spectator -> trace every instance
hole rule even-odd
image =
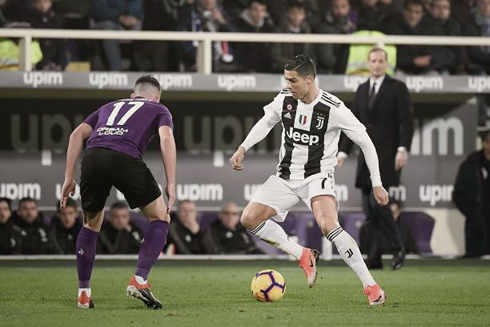
[[[359,13],[357,28],[359,30],[379,30],[381,21],[386,15],[389,11],[389,7],[381,5],[381,3],[377,0],[360,0],[355,12]]]
[[[141,30],[141,24],[143,17],[143,0],[92,0],[93,16],[95,22],[94,29],[107,30]],[[109,65],[109,69],[113,71],[119,71],[123,70],[121,52],[119,46],[119,42],[116,40],[104,40],[102,43],[104,53]]]
[[[12,215],[11,204],[11,200],[6,198],[0,198],[0,255],[11,254],[20,254],[20,229],[12,223],[11,217]]]
[[[0,6],[1,10],[7,21],[12,22],[27,22],[30,12],[33,8],[33,0],[0,0]]]
[[[58,254],[76,254],[76,243],[78,235],[82,227],[82,223],[78,218],[78,209],[75,200],[68,198],[64,209],[60,209],[60,203],[57,204],[57,212],[53,217],[50,228],[50,235]]]
[[[434,0],[432,3],[432,9],[431,11],[436,29],[436,35],[449,36],[462,36],[461,28],[457,20],[451,17],[451,0]],[[448,57],[455,59],[451,62],[448,62],[448,68],[451,73],[463,73],[466,60],[465,55],[464,48],[460,46],[455,46],[453,47],[439,47],[441,50],[446,52]]]
[[[470,154],[460,167],[455,182],[453,194],[453,202],[466,218],[465,227],[465,257],[475,257],[490,253],[490,130],[487,130],[482,136],[482,150]]]
[[[130,222],[130,213],[127,204],[122,202],[116,202],[111,205],[107,222],[102,228],[99,235],[98,244],[98,252],[104,254],[136,254],[139,252],[140,244],[142,240],[142,231]]]
[[[490,0],[477,0],[473,20],[464,24],[464,35],[469,36],[490,37]],[[490,46],[473,46],[468,48],[468,55],[471,62],[482,67],[486,74],[490,74]]]
[[[263,252],[256,248],[255,244],[251,237],[243,226],[239,224],[240,216],[237,204],[229,202],[224,204],[217,220],[213,222],[206,232],[206,237],[213,245],[211,253],[220,254],[261,254]]]
[[[254,43],[244,42],[242,43],[234,43],[232,46],[235,51],[238,65],[248,72],[266,72],[270,70],[271,61],[270,54],[270,43]],[[251,0],[249,6],[249,7],[240,14],[234,25],[237,32],[250,33],[272,33],[273,27],[268,17],[267,6],[265,0]]]
[[[46,70],[55,70],[59,71],[64,70],[67,64],[66,47],[66,42],[62,39],[39,39],[43,55],[43,59],[36,65],[37,69]],[[29,19],[32,28],[49,29],[62,29],[62,23],[60,17],[53,11],[52,6],[53,5],[52,0],[34,0],[35,8],[32,12]]]
[[[21,239],[20,254],[51,254],[56,253],[53,243],[48,234],[45,226],[43,223],[43,216],[39,211],[35,200],[27,197],[20,200],[19,203],[17,212],[13,216],[13,223],[20,229]]]
[[[316,29],[316,33],[325,34],[352,34],[356,29],[356,24],[357,18],[355,13],[351,11],[351,7],[348,0],[332,0],[330,9],[324,17],[322,24],[318,25]],[[319,44],[317,48],[318,50],[318,63],[317,68],[319,72],[324,73],[344,74],[346,68],[349,52],[349,45],[341,44],[336,45],[330,44]]]
[[[138,41],[135,53],[135,62],[136,66],[139,71],[158,71],[162,72],[173,71],[178,71],[178,48],[176,42],[162,41]],[[142,29],[146,31],[173,31],[177,30],[179,24],[178,19],[179,12],[185,4],[186,0],[145,0],[144,5],[144,18]]]
[[[320,13],[325,11],[328,6],[330,1],[320,0],[322,1],[314,0],[267,0],[268,8],[275,26],[279,26],[287,22],[287,16],[286,14],[289,7],[293,4],[298,3],[304,6],[305,10],[306,20],[309,24],[311,26],[318,24],[319,22]]]
[[[179,18],[181,24],[179,30],[197,32],[228,32],[232,29],[227,16],[217,3],[217,0],[196,0],[195,4],[183,9]],[[233,57],[227,41],[219,42],[213,42],[213,71],[227,71],[227,66],[233,62]],[[184,67],[185,71],[195,71],[197,68],[197,50],[198,42],[180,42]]]
[[[434,74],[443,73],[448,70],[450,65],[454,60],[454,54],[443,51],[441,47],[433,46],[435,47],[415,45],[399,45],[397,48],[397,72],[404,74]],[[424,13],[423,5],[420,0],[406,0],[401,14],[396,15],[384,21],[383,31],[388,34],[401,35],[410,35],[414,36],[423,35],[433,35],[435,31],[433,26],[427,21],[423,21]]]
[[[359,234],[359,242],[362,253],[368,254],[368,251],[373,248],[373,243],[377,245],[379,253],[384,254],[392,254],[390,242],[379,229],[373,227],[371,223],[368,223],[361,226]],[[415,237],[414,236],[411,227],[407,221],[403,216],[401,204],[396,200],[390,199],[389,207],[392,213],[400,234],[401,240],[404,246],[406,253],[418,254],[419,253]],[[383,269],[383,262],[380,260],[374,264],[370,263],[370,269]]]
[[[171,222],[169,236],[165,252],[173,254],[206,254],[209,247],[203,238],[204,234],[197,220],[197,212],[195,204],[189,200],[182,200],[179,204],[176,217]]]
[[[272,69],[276,72],[283,72],[285,61],[290,58],[300,54],[307,54],[311,57],[314,57],[314,45],[305,43],[275,43],[271,45]],[[306,21],[306,14],[305,5],[299,2],[295,2],[290,4],[287,10],[286,15],[287,20],[281,25],[275,29],[275,33],[306,34],[311,33],[311,27]]]

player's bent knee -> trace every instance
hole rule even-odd
[[[319,225],[319,226],[323,234],[326,235],[331,231],[340,226],[339,225],[339,224],[336,218],[336,217],[325,215],[321,215],[318,217]]]

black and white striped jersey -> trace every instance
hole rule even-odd
[[[279,154],[279,163],[277,167],[277,175],[286,180],[302,180],[321,173],[326,174],[333,171],[336,164],[336,155],[338,151],[338,144],[341,130],[345,132],[349,137],[362,133],[366,130],[364,126],[345,105],[342,101],[335,96],[321,89],[315,100],[308,104],[295,100],[287,89],[283,89],[272,102],[263,108],[271,123],[282,123],[283,128],[281,146]]]

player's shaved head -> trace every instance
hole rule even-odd
[[[160,100],[161,88],[159,81],[155,78],[149,75],[142,76],[136,81],[132,97],[140,96],[151,99],[157,102],[161,101]]]

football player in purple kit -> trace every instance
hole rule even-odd
[[[166,242],[170,220],[169,211],[175,201],[176,148],[173,133],[172,117],[168,109],[160,103],[161,88],[158,80],[146,74],[137,80],[131,98],[118,100],[104,105],[89,116],[73,132],[70,137],[67,152],[67,160],[62,195],[61,207],[65,206],[68,195],[73,194],[75,189],[74,173],[77,160],[82,150],[84,140],[88,139],[85,151],[82,156],[81,166],[80,190],[82,202],[84,225],[78,237],[76,248],[78,277],[79,281],[78,308],[86,309],[94,307],[89,283],[95,257],[97,238],[102,225],[105,202],[113,185],[123,193],[130,207],[134,208],[138,207],[150,219],[150,226],[142,241],[138,257],[137,268],[127,287],[127,294],[143,301],[148,308],[161,309],[163,304],[154,297],[147,282],[147,277],[152,266],[156,261]],[[152,174],[142,159],[142,153],[156,133],[160,136],[160,144],[167,182],[166,192],[168,197],[168,207],[164,202],[160,189]]]

